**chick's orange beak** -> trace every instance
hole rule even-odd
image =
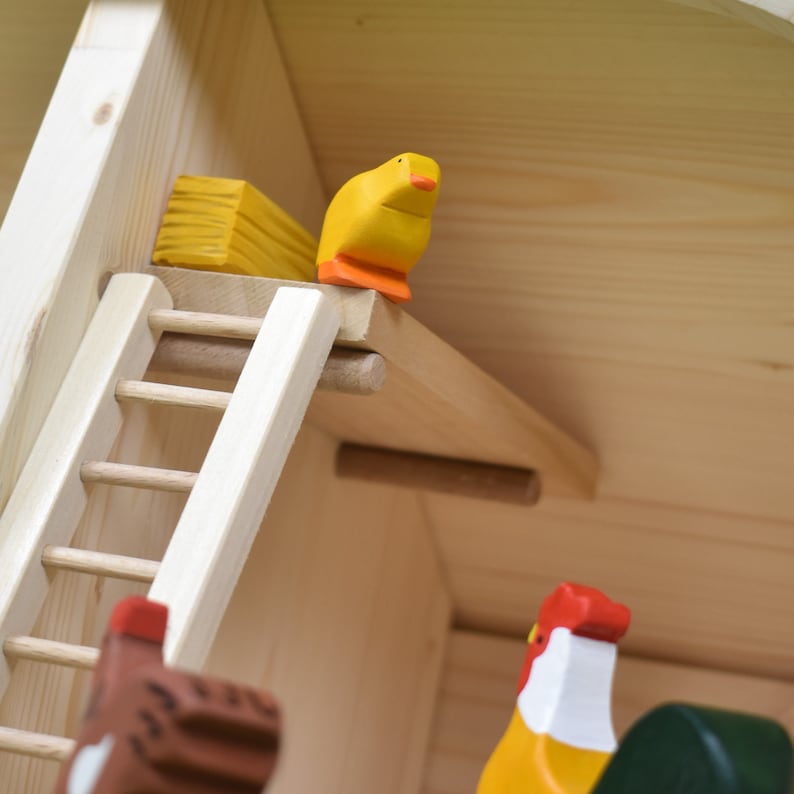
[[[411,173],[410,176],[410,180],[411,184],[421,190],[427,191],[429,192],[434,190],[437,184],[436,181],[429,177],[422,176],[417,174]]]

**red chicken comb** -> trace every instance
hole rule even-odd
[[[615,642],[626,633],[630,619],[630,610],[624,605],[611,600],[603,593],[595,588],[568,582],[563,582],[542,602],[537,624],[547,630],[558,627],[569,628],[573,634],[603,641]]]
[[[168,615],[168,607],[163,604],[149,600],[141,596],[130,596],[118,602],[114,608],[109,621],[109,630],[114,633],[162,644],[165,638]]]

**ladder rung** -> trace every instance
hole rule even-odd
[[[141,582],[152,582],[159,567],[159,562],[151,560],[60,546],[47,546],[42,552],[42,562],[45,566]]]
[[[140,466],[104,461],[91,461],[82,464],[80,472],[81,480],[85,482],[99,483],[173,492],[189,492],[192,488],[198,475],[193,472]]]
[[[65,761],[73,752],[76,742],[68,738],[4,727],[0,727],[0,751],[9,752],[46,760]]]
[[[263,318],[174,310],[157,309],[149,312],[149,325],[152,330],[163,332],[167,331],[186,334],[194,334],[252,340],[256,337],[262,324]]]
[[[93,669],[99,657],[99,649],[28,636],[12,636],[5,639],[3,646],[3,651],[6,657],[17,659],[23,659],[40,662],[44,662],[82,669]]]
[[[115,394],[117,400],[141,402],[152,404],[191,407],[208,410],[223,411],[228,405],[231,398],[230,392],[180,386],[136,380],[119,380],[116,387]]]

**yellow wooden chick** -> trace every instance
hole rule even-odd
[[[358,174],[343,185],[333,198],[326,213],[317,256],[318,280],[322,283],[376,289],[394,302],[410,301],[411,294],[406,277],[426,248],[430,236],[432,212],[438,195],[440,176],[439,166],[433,159],[414,153],[404,153],[393,158],[372,170]]]

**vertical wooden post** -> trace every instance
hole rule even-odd
[[[171,613],[164,654],[168,663],[198,670],[203,665],[308,405],[340,325],[335,307],[320,291],[282,287],[277,294],[265,318],[150,591],[149,598],[168,604]]]

